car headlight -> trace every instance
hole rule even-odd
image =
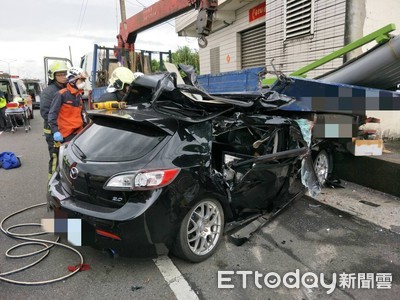
[[[112,190],[122,190],[126,191],[133,190],[144,190],[155,189],[163,187],[171,183],[176,177],[181,169],[168,169],[166,170],[148,170],[144,171],[142,170],[135,173],[130,173],[118,174],[110,178],[105,185],[103,189]]]

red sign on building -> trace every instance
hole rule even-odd
[[[264,2],[254,7],[249,10],[249,22],[251,22],[266,15],[266,3]]]

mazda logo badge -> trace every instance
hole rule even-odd
[[[72,167],[70,170],[70,176],[72,179],[76,179],[78,176],[79,171],[76,167]]]

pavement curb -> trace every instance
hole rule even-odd
[[[307,197],[347,213],[353,216],[387,229],[393,233],[400,234],[400,200],[398,197],[378,191],[350,182],[344,182],[342,182],[343,188],[332,189],[330,188],[324,188],[320,194],[314,197],[307,196]]]
[[[376,157],[372,156],[359,156],[361,157],[354,156],[348,153],[335,152],[334,155],[334,168],[333,173],[340,178],[354,183],[398,197],[400,197],[400,161],[396,161],[396,159],[389,159],[385,156],[380,156]]]

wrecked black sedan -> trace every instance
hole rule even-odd
[[[273,115],[273,111],[278,107],[290,103],[292,99],[274,92],[237,94],[221,97],[211,96],[196,87],[177,84],[176,73],[141,76],[133,83],[125,100],[128,104],[125,109],[89,111],[91,122],[78,136],[60,148],[59,169],[50,180],[48,201],[50,206],[72,218],[82,219],[85,243],[123,255],[156,256],[171,251],[181,258],[194,262],[203,261],[214,253],[226,231],[234,232],[268,214],[274,214],[292,200],[304,194],[305,185],[315,190],[318,185],[309,155],[309,148],[303,137],[304,128],[300,128],[298,121]],[[299,185],[301,172],[304,177]]]

